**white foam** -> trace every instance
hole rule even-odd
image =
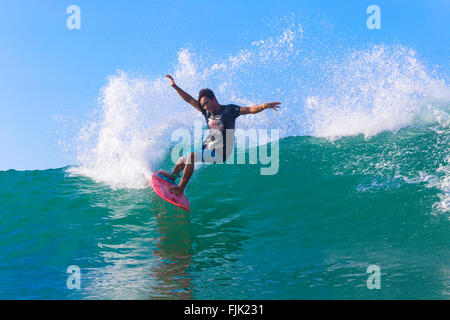
[[[68,168],[69,173],[87,176],[99,182],[105,183],[114,188],[146,188],[152,171],[159,169],[162,161],[171,149],[170,136],[173,130],[183,127],[193,130],[194,120],[204,121],[201,114],[183,101],[169,85],[169,81],[162,76],[155,79],[149,79],[120,71],[115,75],[110,76],[106,85],[102,88],[99,103],[100,110],[96,119],[87,122],[80,131],[76,142],[78,154],[77,158],[79,165]],[[256,43],[248,50],[243,50],[232,56],[228,56],[223,62],[210,65],[202,65],[202,59],[198,58],[187,49],[181,49],[178,53],[178,60],[173,75],[178,85],[195,97],[199,90],[206,87],[214,88],[219,101],[223,103],[256,104],[256,100],[245,97],[237,87],[240,83],[239,75],[249,68],[255,68],[269,59],[274,59],[282,63],[292,52],[292,42],[301,37],[301,26],[294,30],[290,28],[282,32],[280,36]],[[266,114],[255,119],[252,115],[239,121],[238,128],[267,126],[270,117]]]
[[[102,90],[100,101],[102,111],[100,118],[87,124],[80,132],[78,139],[80,147],[78,158],[80,165],[69,168],[69,173],[78,174],[90,177],[97,181],[106,183],[115,188],[142,188],[147,186],[152,171],[156,170],[170,147],[170,138],[171,128],[185,125],[195,118],[194,113],[180,103],[176,97],[170,94],[166,84],[161,78],[152,81],[140,78],[133,78],[121,71],[118,75],[109,77],[109,82]]]
[[[446,159],[446,164],[441,166],[437,169],[437,173],[442,175],[440,181],[439,179],[439,184],[437,187],[442,191],[439,195],[440,199],[440,202],[435,204],[435,206],[439,209],[444,212],[450,212],[450,157],[449,155]]]
[[[444,81],[430,76],[423,65],[416,59],[416,53],[401,46],[391,47],[380,45],[365,51],[353,53],[345,60],[333,67],[333,72],[329,84],[330,90],[322,95],[308,96],[305,100],[305,107],[309,115],[308,119],[312,135],[333,138],[361,134],[372,136],[387,130],[394,131],[414,124],[427,125],[438,122],[448,125],[449,115],[450,88]]]

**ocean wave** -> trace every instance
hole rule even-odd
[[[276,35],[267,39],[252,42],[250,46],[220,60],[199,56],[187,49],[180,50],[172,73],[180,86],[195,97],[199,89],[206,87],[213,88],[220,103],[234,103],[245,106],[265,102],[270,100],[283,102],[281,110],[277,112],[267,111],[257,115],[250,115],[237,118],[236,129],[280,129],[280,138],[309,135],[333,140],[343,137],[362,134],[367,138],[388,131],[396,132],[403,128],[414,126],[430,128],[447,135],[450,123],[450,90],[446,82],[428,70],[419,59],[415,51],[400,45],[391,46],[382,44],[344,54],[340,58],[324,56],[326,63],[317,66],[319,58],[312,50],[308,50],[309,40],[303,36],[306,32],[301,24],[291,23]],[[77,164],[67,170],[70,174],[86,176],[115,188],[145,188],[153,171],[160,169],[175,142],[170,139],[175,129],[184,128],[192,132],[195,121],[203,121],[202,116],[178,97],[162,75],[152,78],[120,71],[109,77],[99,96],[97,117],[93,120],[86,121],[73,144],[77,151]],[[314,76],[309,85],[306,80]],[[444,205],[449,205],[445,196]]]

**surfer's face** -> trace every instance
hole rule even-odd
[[[201,98],[200,103],[202,107],[212,113],[214,113],[217,109],[218,103],[216,99],[209,99],[209,98],[204,96],[204,97]]]

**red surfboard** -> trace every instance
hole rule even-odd
[[[173,181],[164,176],[160,174],[160,170],[152,174],[151,180],[151,184],[156,194],[166,201],[170,203],[183,209],[188,212],[190,211],[190,207],[188,199],[184,195],[180,196],[176,195],[168,190],[167,187],[175,185]]]

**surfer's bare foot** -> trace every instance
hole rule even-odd
[[[167,190],[179,196],[182,196],[184,193],[184,188],[183,188],[179,186],[171,186],[167,188]]]

